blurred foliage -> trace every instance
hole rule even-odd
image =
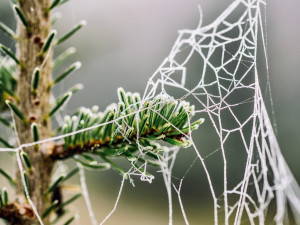
[[[12,99],[18,100],[17,95],[16,97],[17,82],[14,74],[16,73],[16,67],[14,63],[12,60],[0,56],[0,111],[2,111],[7,108],[6,103],[5,105],[5,100],[14,100]]]

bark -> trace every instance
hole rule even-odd
[[[51,124],[50,120],[42,121],[50,109],[49,103],[50,91],[48,87],[51,80],[51,68],[52,52],[51,47],[46,55],[42,56],[41,51],[43,45],[51,29],[51,24],[50,15],[46,12],[50,5],[50,0],[20,0],[20,7],[28,21],[30,30],[26,29],[20,20],[18,22],[18,33],[19,39],[17,43],[17,54],[22,64],[19,71],[18,82],[18,94],[20,101],[19,108],[28,120],[27,124],[16,117],[17,129],[20,143],[29,143],[33,141],[31,130],[31,122],[37,122],[39,129],[39,133],[40,139],[50,138]],[[41,146],[40,145],[38,150],[31,148],[24,149],[30,157],[33,169],[32,173],[28,173],[30,185],[30,196],[40,215],[41,215],[50,204],[50,196],[45,196],[44,194],[48,187],[51,180],[51,175],[54,162],[48,156],[53,144],[49,143]],[[26,203],[22,182],[18,165],[16,165],[17,180],[16,191],[17,201],[21,204]],[[37,66],[41,70],[38,90],[36,95],[31,94],[31,83],[33,71]],[[23,224],[31,224],[36,222],[36,218],[35,221],[23,221]],[[43,220],[45,225],[49,224],[49,217]]]

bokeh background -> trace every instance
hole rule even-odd
[[[82,19],[87,20],[88,24],[85,28],[55,50],[57,55],[67,47],[75,46],[77,50],[76,54],[70,59],[69,63],[79,60],[83,65],[81,69],[56,88],[54,93],[57,97],[65,90],[77,83],[83,83],[86,88],[74,96],[63,113],[71,113],[80,106],[85,106],[89,107],[95,104],[99,105],[102,111],[109,103],[117,101],[117,88],[122,87],[133,92],[137,91],[143,93],[148,79],[168,54],[177,37],[177,30],[188,28],[192,29],[197,26],[199,19],[198,3],[204,11],[203,25],[209,24],[230,4],[230,0],[164,0],[138,1],[140,0],[116,1],[73,0],[58,9],[62,16],[55,26],[58,31],[58,35],[62,35]],[[295,0],[275,0],[267,2],[266,15],[267,40],[269,69],[274,107],[274,118],[278,139],[283,155],[299,183],[300,179],[299,149],[300,143],[300,106],[299,102],[300,96],[300,45],[299,12],[300,2]],[[145,183],[135,179],[135,187],[126,182],[117,210],[106,224],[168,224],[168,211],[167,196],[160,174],[156,172],[156,177],[152,184]],[[185,208],[191,224],[212,224],[212,205],[204,174],[199,163],[195,164],[184,180],[182,194]],[[120,187],[121,177],[113,171],[97,172],[87,171],[87,181],[96,217],[100,221],[108,214],[113,207]],[[196,156],[191,149],[180,153],[175,165],[174,176],[181,178],[192,164]],[[11,27],[15,27],[15,20],[8,0],[0,0],[0,20]],[[74,224],[90,224],[88,214],[82,198],[72,206],[72,210],[80,216]],[[0,154],[0,167],[12,172],[14,163],[9,154]],[[215,137],[208,135],[210,128],[204,125],[200,135],[207,135],[208,141],[200,145],[202,149],[210,148],[215,141]],[[174,212],[174,224],[183,224],[176,198],[174,198],[175,207]],[[14,49],[14,44],[0,31],[0,42]],[[5,180],[0,176],[0,186],[6,185]],[[210,171],[217,179],[221,179],[220,175]],[[70,168],[75,165],[68,160],[67,164]],[[78,184],[78,178],[74,178],[71,183]],[[119,162],[126,167],[126,162]],[[54,75],[62,71],[58,69]],[[212,156],[210,163],[214,164]],[[263,76],[266,71],[261,71]]]

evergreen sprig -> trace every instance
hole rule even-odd
[[[57,148],[53,153],[52,157],[56,159],[62,159],[70,157],[76,154],[81,154],[82,159],[81,162],[87,162],[84,164],[93,165],[93,159],[87,158],[84,152],[99,156],[121,174],[124,172],[107,158],[109,157],[124,156],[130,161],[136,161],[137,159],[133,153],[137,151],[140,146],[152,159],[157,160],[157,152],[161,150],[160,146],[156,143],[159,139],[170,144],[186,148],[190,145],[189,133],[197,128],[205,119],[200,119],[192,123],[188,123],[193,118],[195,109],[189,102],[183,101],[178,101],[165,95],[159,95],[153,99],[142,102],[139,95],[135,93],[127,92],[127,94],[121,87],[118,91],[119,99],[118,105],[114,104],[108,106],[104,112],[98,112],[98,106],[91,109],[81,107],[72,117],[66,115],[62,129],[63,134],[66,134],[94,126],[96,128],[86,130],[64,138],[64,144],[63,148]]]

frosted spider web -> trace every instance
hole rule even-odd
[[[189,136],[191,144],[197,155],[196,161],[200,162],[205,172],[214,206],[214,224],[265,224],[268,209],[271,204],[275,204],[274,219],[276,224],[289,224],[287,204],[289,204],[295,222],[300,225],[300,190],[281,153],[268,114],[262,93],[261,76],[258,72],[258,44],[261,40],[267,68],[267,58],[265,41],[263,29],[263,10],[267,2],[260,0],[235,0],[212,24],[202,27],[201,19],[199,25],[195,30],[181,30],[179,35],[170,53],[149,80],[143,96],[143,102],[159,94],[163,94],[166,98],[171,97],[174,90],[180,93],[177,99],[180,101],[186,99],[196,102],[196,114],[202,117],[206,115],[209,120],[205,123],[211,123],[219,140],[219,151],[222,155],[223,169],[223,188],[220,198],[216,190],[211,174],[202,151],[193,140],[194,136]],[[184,176],[180,180],[179,185],[172,182],[172,170],[179,148],[165,148],[160,165],[169,200],[169,224],[172,224],[172,189],[178,198],[181,210],[185,223],[190,224],[181,196],[181,189],[184,184]],[[117,199],[112,210],[100,224],[104,224],[116,209],[121,195],[126,175],[133,184],[132,176],[139,176],[142,180],[151,182],[153,177],[133,167],[123,177]],[[94,126],[68,134],[33,143],[23,144],[15,149],[0,149],[1,152],[9,151],[16,152],[18,165],[22,173],[23,168],[19,154],[24,148],[51,141],[59,140],[67,136],[95,128]],[[233,135],[237,135],[243,147],[234,151],[242,152],[245,156],[245,160],[231,161],[227,153],[233,150],[228,145]],[[198,72],[197,79],[192,88],[188,87],[187,83],[190,77],[188,66],[190,61],[196,55],[202,69]],[[91,204],[85,180],[84,170],[80,167],[80,181],[92,224],[97,224]],[[229,172],[229,163],[242,163],[243,171],[243,176],[236,184],[232,184]],[[43,223],[35,208],[25,187],[25,193],[41,224]],[[141,166],[146,172],[147,163]],[[242,110],[247,108],[247,114]],[[212,158],[215,152],[211,152]],[[140,157],[143,157],[142,150]]]
[[[179,35],[169,55],[150,79],[143,98],[149,98],[159,93],[168,94],[170,87],[183,90],[180,100],[189,98],[195,100],[197,113],[201,114],[206,113],[219,138],[223,162],[223,182],[224,188],[221,201],[217,197],[210,173],[199,148],[193,143],[194,148],[206,174],[214,204],[214,223],[218,224],[220,220],[226,224],[239,224],[244,223],[249,224],[265,224],[268,208],[273,200],[276,206],[274,221],[278,224],[287,224],[291,222],[287,218],[287,201],[292,209],[295,222],[300,224],[300,190],[281,153],[266,108],[261,89],[257,58],[258,44],[261,35],[262,45],[267,62],[266,46],[264,40],[262,9],[266,6],[266,1],[254,0],[244,1],[238,0],[232,3],[214,22],[207,26],[201,27],[201,22],[195,30],[182,30]],[[243,166],[244,177],[233,187],[229,178],[228,169],[227,143],[231,136],[237,133],[242,142],[244,149],[235,149],[244,152],[247,156]],[[194,55],[198,55],[203,64],[202,71],[198,73],[197,81],[192,89],[188,89],[186,83],[188,79],[187,67],[189,62]],[[188,222],[180,196],[180,191],[182,184],[182,179],[178,189],[174,186],[178,197],[186,225]],[[247,107],[251,108],[246,116],[238,112]],[[234,163],[243,163],[242,160]],[[230,125],[225,121],[230,120]],[[220,217],[219,211],[223,212]]]

